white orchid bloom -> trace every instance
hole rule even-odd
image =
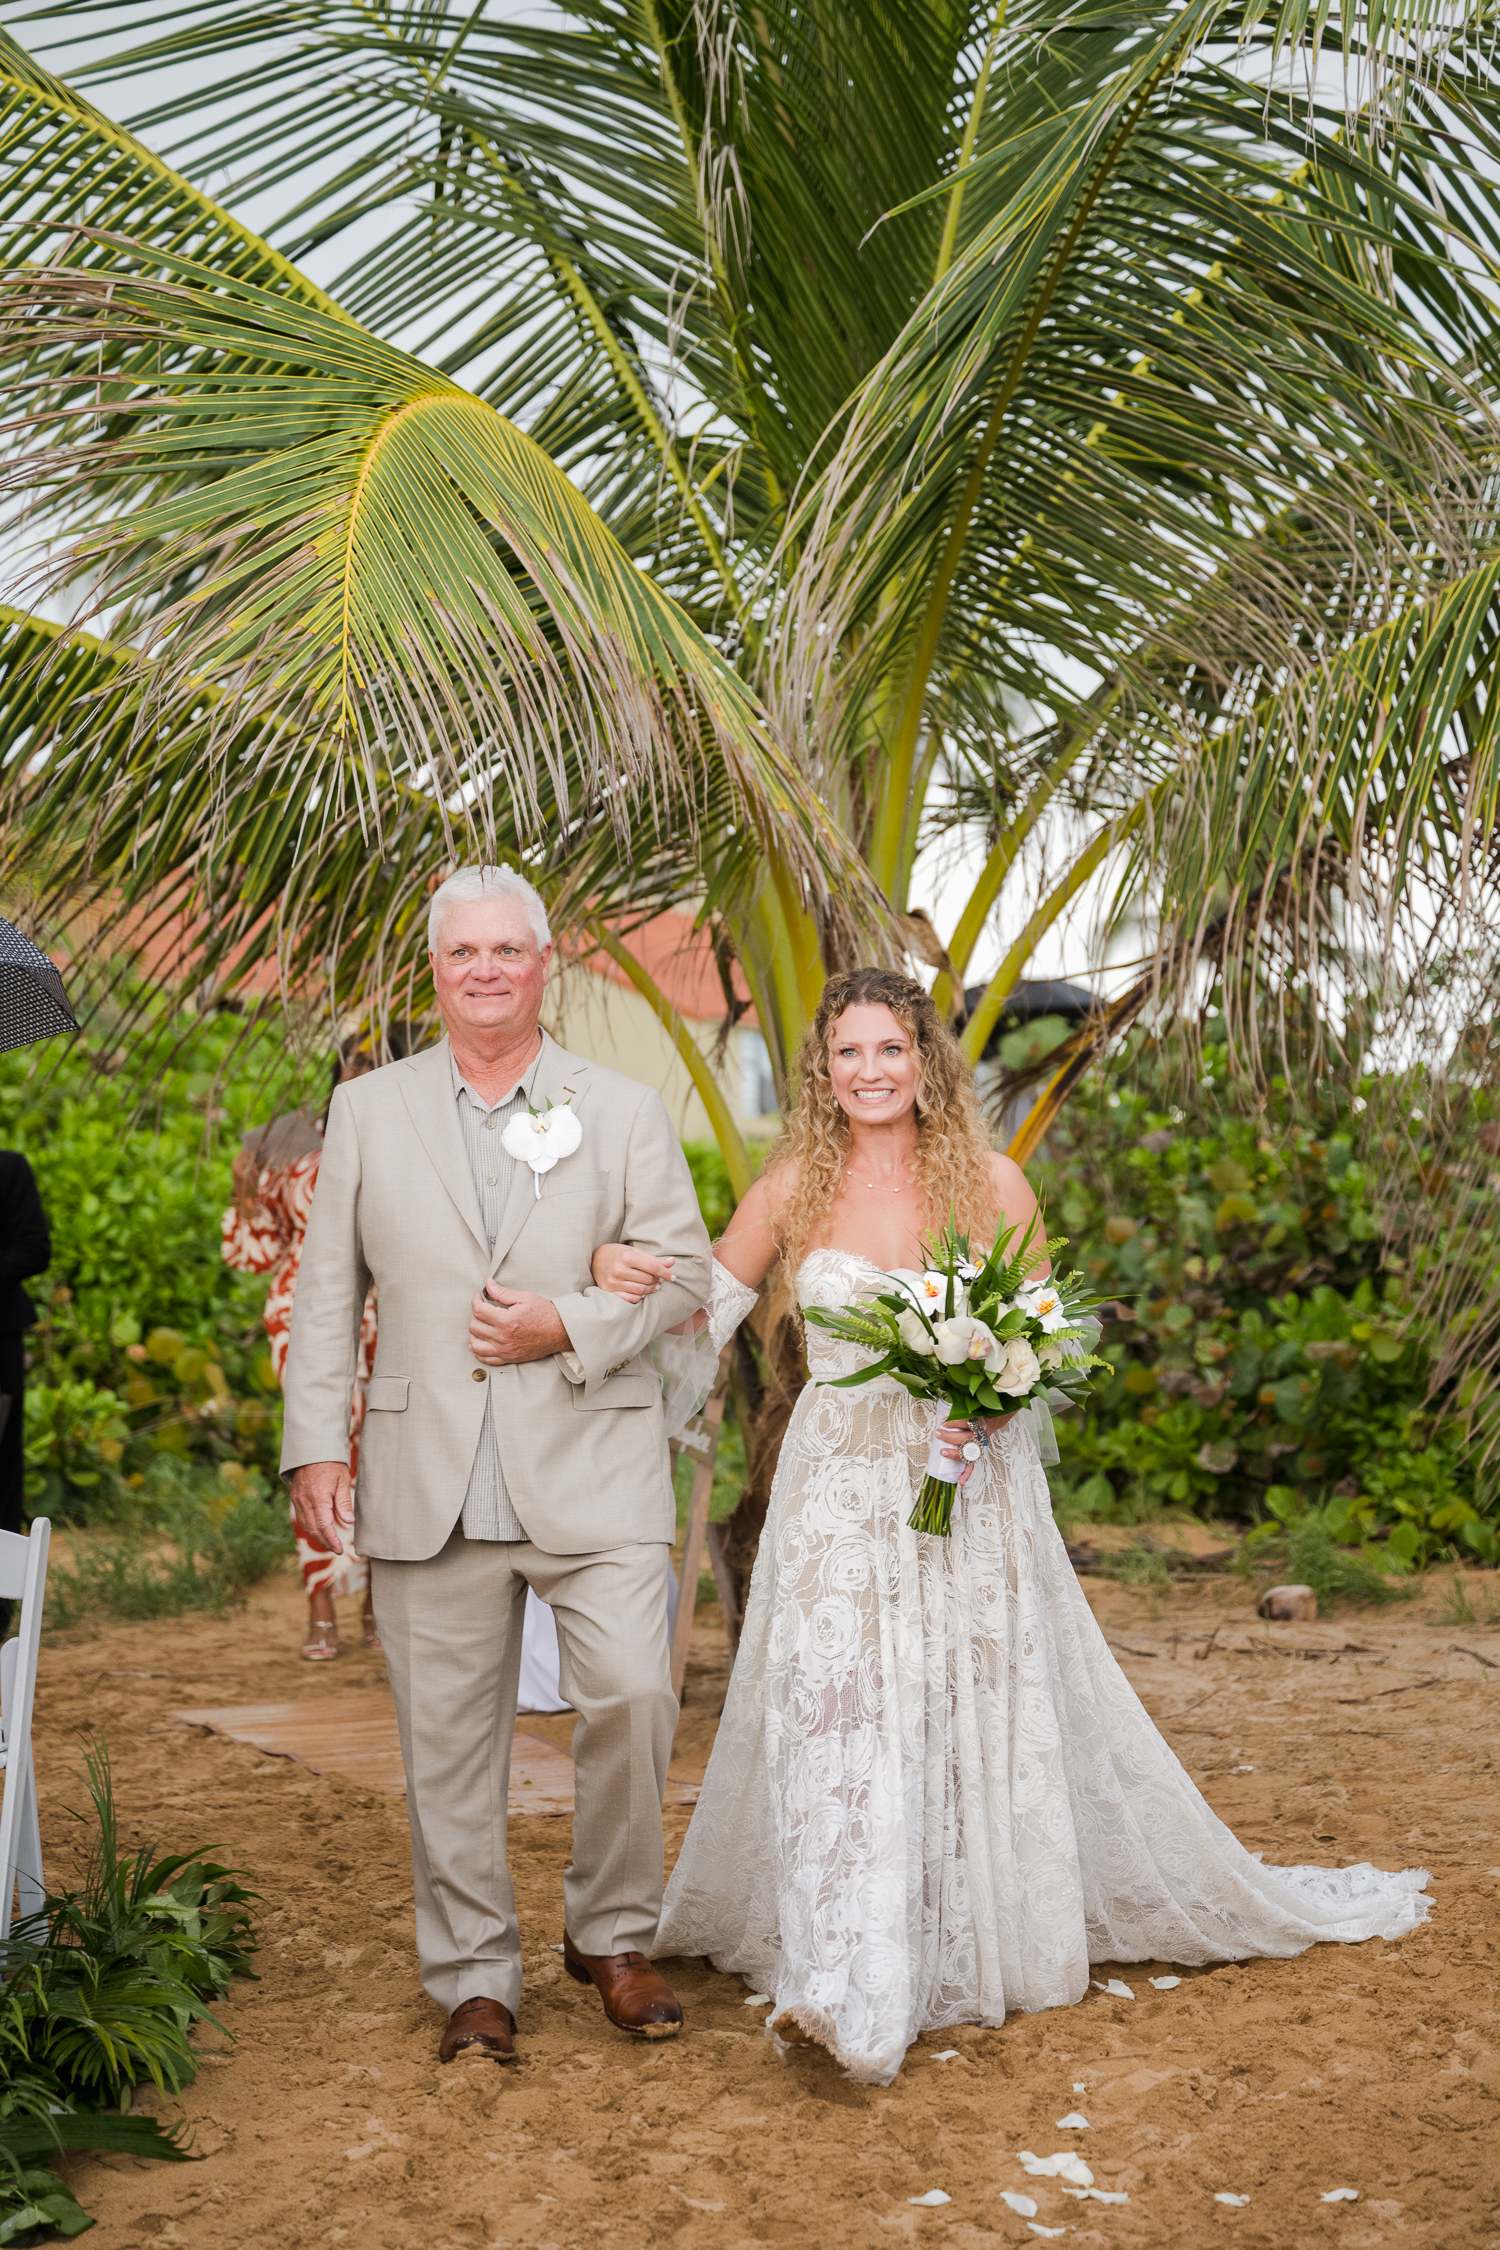
[[[1021,1397],[1031,1390],[1041,1378],[1041,1364],[1036,1352],[1024,1337],[1012,1337],[1005,1343],[1003,1364],[992,1371],[995,1387],[1005,1395]]]
[[[894,1269],[885,1277],[897,1286],[916,1305],[934,1319],[942,1317],[946,1309],[949,1278],[946,1273],[935,1269]],[[955,1315],[967,1310],[967,1290],[955,1284]]]
[[[1022,1294],[1018,1302],[1029,1317],[1038,1321],[1044,1333],[1049,1335],[1070,1324],[1060,1292],[1053,1284],[1047,1282],[1030,1285]]]
[[[542,1111],[526,1111],[512,1118],[502,1132],[502,1145],[513,1158],[528,1165],[538,1179],[579,1148],[583,1137],[581,1123],[567,1104],[550,1106]]]
[[[931,1329],[925,1319],[914,1308],[900,1313],[897,1317],[897,1326],[902,1340],[910,1350],[924,1356],[935,1356],[937,1348]]]
[[[1046,1338],[1038,1348],[1038,1357],[1043,1368],[1052,1371],[1081,1364],[1085,1356],[1085,1345],[1082,1339],[1072,1334]]]
[[[935,1323],[936,1351],[941,1363],[955,1365],[970,1360],[980,1360],[989,1368],[992,1362],[998,1365],[1003,1348],[992,1330],[983,1322],[968,1314],[958,1314]]]

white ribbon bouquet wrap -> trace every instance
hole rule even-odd
[[[582,1125],[568,1104],[555,1105],[547,1100],[541,1110],[531,1109],[512,1118],[503,1130],[502,1145],[513,1158],[528,1165],[533,1172],[535,1195],[540,1198],[542,1177],[564,1159],[577,1151],[582,1141]]]

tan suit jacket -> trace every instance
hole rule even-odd
[[[492,1252],[486,1238],[454,1100],[448,1042],[341,1086],[334,1095],[296,1290],[286,1374],[283,1470],[345,1456],[360,1314],[371,1279],[379,1288],[377,1352],[361,1446],[354,1541],[360,1554],[395,1561],[424,1560],[440,1552],[459,1518],[491,1393],[506,1489],[531,1541],[550,1554],[574,1555],[675,1536],[675,1515],[659,1383],[647,1354],[652,1339],[707,1301],[712,1257],[688,1167],[658,1094],[566,1051],[544,1035],[532,1103],[570,1101],[583,1129],[582,1146],[543,1177],[539,1198],[530,1169],[520,1163]],[[573,1350],[534,1363],[484,1369],[467,1342],[471,1300],[488,1276],[555,1302]],[[677,1259],[674,1280],[636,1307],[593,1286],[589,1262],[596,1247],[616,1239]]]

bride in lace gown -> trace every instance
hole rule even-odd
[[[847,1392],[825,1386],[869,1357],[808,1327],[809,1374],[783,1442],[725,1708],[692,1825],[667,1888],[655,1954],[702,1956],[775,1998],[769,2021],[782,2036],[818,2040],[860,2081],[889,2083],[919,2032],[1080,2001],[1094,1962],[1148,1960],[1200,1965],[1258,1956],[1291,1957],[1318,1941],[1397,1937],[1426,1918],[1425,1871],[1264,1867],[1213,1813],[1158,1732],[1109,1651],[1065,1554],[1027,1414],[995,1426],[956,1503],[948,1539],[907,1528],[940,1407],[915,1401],[888,1377]],[[834,1307],[875,1288],[884,1269],[922,1264],[919,1242],[954,1206],[980,1240],[1037,1208],[1019,1168],[988,1151],[966,1067],[920,986],[882,970],[831,979],[801,1057],[801,1099],[785,1140],[719,1244],[711,1322],[716,1346],[739,1324],[776,1256],[790,1259],[799,1305]],[[953,1424],[948,1448],[955,1461],[968,1429]]]

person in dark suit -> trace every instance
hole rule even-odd
[[[46,1270],[51,1258],[50,1232],[35,1176],[25,1157],[15,1151],[0,1151],[0,1392],[8,1402],[0,1438],[0,1529],[21,1532],[24,1500],[24,1426],[25,1332],[36,1320],[36,1310],[22,1283]],[[9,1604],[0,1600],[0,1638],[9,1624]]]

